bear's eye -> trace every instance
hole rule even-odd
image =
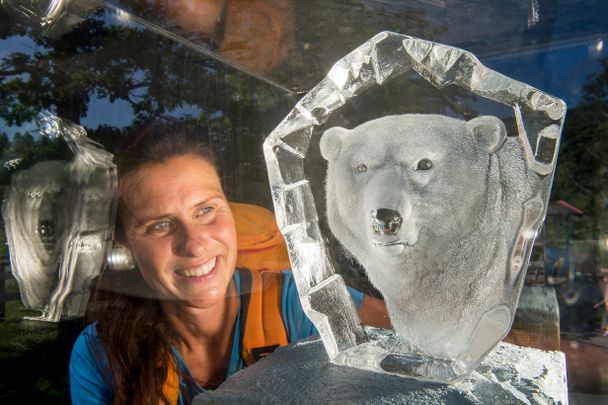
[[[367,171],[367,167],[364,163],[360,163],[356,168],[355,170],[359,173],[363,173]]]
[[[434,166],[433,165],[432,161],[426,158],[424,158],[419,161],[417,165],[416,170],[428,170],[432,168]]]

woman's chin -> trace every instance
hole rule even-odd
[[[179,299],[180,303],[186,306],[190,307],[203,309],[216,307],[218,305],[225,303],[228,298],[235,295],[230,288],[230,279],[226,284],[219,282],[212,285],[208,284],[194,291],[190,289],[183,294],[182,299]]]

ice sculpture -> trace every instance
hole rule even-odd
[[[49,113],[43,113],[39,115],[40,134],[49,138],[61,138],[66,141],[74,155],[71,161],[43,161],[14,174],[6,194],[2,210],[10,254],[12,271],[19,284],[22,300],[26,308],[42,310],[42,315],[32,319],[55,321],[83,316],[87,305],[90,283],[101,271],[107,251],[110,246],[116,209],[117,177],[112,155],[101,146],[88,138],[84,129]]]
[[[327,76],[298,103],[265,141],[264,150],[278,223],[287,241],[295,277],[304,309],[318,328],[330,359],[338,364],[434,381],[454,382],[468,374],[509,331],[520,294],[533,241],[545,215],[565,112],[565,104],[560,100],[489,69],[464,50],[390,32],[379,33],[334,65]],[[385,85],[390,79],[413,72],[439,89],[450,85],[470,90],[473,94],[512,107],[517,125],[518,137],[508,137],[503,122],[494,116],[481,116],[467,122],[440,115],[409,114],[380,117],[352,129],[330,128],[321,136],[321,152],[328,161],[327,194],[328,222],[337,239],[358,259],[384,296],[399,340],[368,337],[361,326],[343,281],[331,265],[308,180],[304,177],[304,164],[312,134],[340,107],[369,88]]]
[[[55,22],[63,16],[66,10],[74,0],[0,0],[0,6],[4,6],[11,10],[18,13],[26,18],[37,20],[40,24],[40,26],[47,29],[52,26]]]

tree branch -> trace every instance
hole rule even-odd
[[[0,70],[0,76],[4,76],[2,77],[8,76],[12,76],[21,74],[26,73],[30,73],[30,71],[26,69],[15,69],[11,70]]]
[[[608,166],[608,161],[606,161],[600,157],[600,155],[590,149],[589,146],[585,146],[585,151],[599,162],[600,164],[604,166]]]
[[[572,176],[570,177],[574,185],[587,195],[591,194],[591,191],[579,183],[578,183],[574,177],[575,176]]]

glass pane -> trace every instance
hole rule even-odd
[[[72,1],[0,0],[0,103],[1,187],[4,194],[14,175],[45,161],[69,161],[73,155],[65,141],[40,136],[35,118],[43,109],[83,127],[90,138],[112,153],[133,128],[151,118],[177,122],[206,135],[218,159],[223,184],[229,200],[274,209],[261,144],[301,98],[325,76],[336,61],[379,32],[388,30],[458,47],[475,54],[487,67],[565,100],[568,107],[550,205],[544,227],[536,242],[513,329],[534,332],[506,338],[513,343],[562,350],[568,355],[570,403],[603,402],[608,394],[607,339],[608,209],[606,147],[608,53],[606,22],[608,4],[603,0],[540,0],[495,2],[484,0],[419,0],[407,1],[349,0],[185,0]],[[7,403],[34,401],[68,402],[67,365],[72,344],[86,323],[82,318],[49,324],[21,319],[41,313],[24,308],[10,267],[8,247],[5,243],[0,250],[3,272],[0,281],[0,346],[3,370],[15,370],[5,377],[0,400]],[[490,112],[502,117],[506,113],[456,92],[448,96],[433,93],[433,87],[421,82],[402,92],[375,93],[373,107],[355,98],[345,107],[362,121],[395,103],[411,112],[450,112],[469,118]],[[356,261],[334,240],[329,240],[331,258],[349,286],[378,296]],[[323,194],[325,162],[320,157],[302,168],[311,179],[309,186],[314,196]],[[42,245],[51,243],[53,224],[46,219],[62,206],[62,199],[53,199],[37,228]],[[560,311],[536,312],[539,297],[546,293],[555,299]],[[426,92],[433,101],[418,105],[415,95]],[[315,149],[321,133],[306,133]],[[325,211],[323,198],[314,197],[320,214]],[[21,364],[37,364],[25,371]],[[287,139],[296,150],[302,146]]]

